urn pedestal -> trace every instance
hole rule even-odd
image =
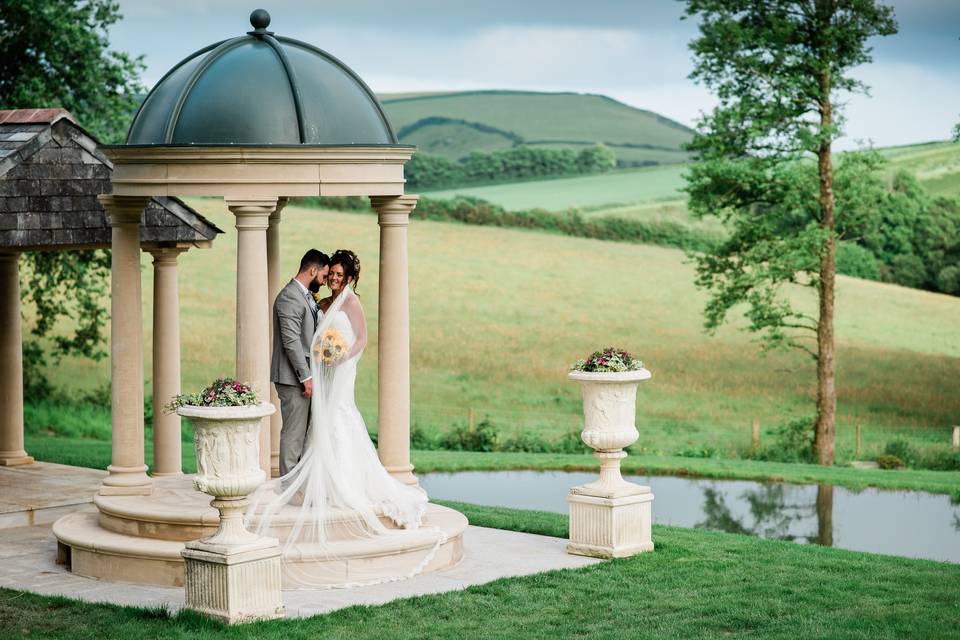
[[[568,498],[570,525],[570,539],[566,548],[568,553],[602,558],[623,557],[654,549],[651,532],[653,495],[649,487],[634,484],[623,479],[620,469],[621,460],[628,455],[622,450],[640,437],[635,425],[637,387],[640,382],[652,378],[649,371],[643,369],[620,373],[569,372],[568,378],[581,384],[585,425],[580,439],[593,449],[600,463],[600,476],[597,481],[571,488]]]
[[[281,552],[277,539],[259,536],[246,530],[243,524],[243,517],[249,494],[265,481],[265,474],[260,465],[259,434],[261,419],[276,412],[272,404],[264,404],[240,407],[207,407],[185,406],[177,410],[179,414],[190,419],[195,429],[197,472],[193,487],[214,497],[210,504],[220,512],[219,528],[213,536],[186,543],[181,553],[185,563],[185,603],[187,607],[230,624],[283,617],[284,609],[281,597]]]

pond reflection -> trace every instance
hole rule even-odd
[[[656,498],[653,507],[654,522],[659,524],[724,531],[768,538],[911,557],[960,562],[960,505],[951,504],[949,496],[922,492],[867,490],[857,491],[829,485],[804,485],[726,480],[712,480],[665,476],[634,476],[629,478],[633,483],[650,485]],[[513,471],[509,472],[464,472],[452,474],[426,474],[420,477],[421,484],[432,498],[567,513],[566,496],[570,487],[592,481],[596,476],[590,473]]]
[[[796,542],[833,546],[833,485],[818,485],[815,500],[812,504],[802,502],[792,502],[787,496],[784,484],[764,484],[755,489],[747,489],[739,497],[748,504],[750,521],[746,516],[736,517],[726,502],[726,495],[721,488],[708,487],[703,490],[704,499],[703,508],[704,520],[697,523],[694,527]],[[816,531],[796,532],[792,526],[796,523],[806,524],[814,515],[816,522]]]

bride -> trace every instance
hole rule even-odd
[[[405,485],[389,475],[380,462],[355,402],[354,389],[358,362],[368,340],[363,306],[355,290],[360,277],[360,261],[351,250],[338,250],[332,255],[327,284],[331,292],[330,296],[321,300],[317,328],[313,338],[311,364],[314,383],[309,431],[303,457],[287,474],[263,486],[254,496],[246,517],[247,525],[259,534],[280,538],[285,559],[293,555],[301,558],[306,547],[328,559],[337,559],[337,540],[402,535],[407,530],[420,528],[428,497],[417,487]],[[431,553],[411,571],[391,578],[378,578],[375,582],[412,576],[422,570],[442,543],[440,538]],[[367,583],[333,584],[324,575],[313,576],[316,586],[353,586]],[[298,583],[312,581],[299,576]]]

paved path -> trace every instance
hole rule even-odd
[[[563,539],[471,526],[464,533],[465,559],[456,567],[404,581],[352,589],[283,591],[288,617],[304,617],[328,612],[355,605],[376,605],[407,597],[452,591],[502,578],[526,575],[554,569],[583,567],[600,561],[593,559],[565,554]],[[0,529],[0,586],[48,595],[62,595],[87,601],[150,607],[165,606],[175,611],[183,606],[184,593],[182,588],[165,588],[108,582],[73,575],[55,563],[56,543],[48,524],[24,527]]]
[[[108,474],[104,471],[44,462],[36,462],[31,464],[11,467],[0,466],[0,529],[52,523],[60,517],[90,504],[103,479]]]

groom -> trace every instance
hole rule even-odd
[[[317,321],[317,306],[312,295],[325,282],[329,267],[329,257],[316,249],[309,249],[301,260],[298,274],[280,291],[273,305],[273,343],[271,365],[271,380],[275,385],[280,400],[282,421],[279,457],[279,470],[281,475],[286,475],[297,463],[302,455],[309,424],[313,385],[310,360],[311,344]]]

